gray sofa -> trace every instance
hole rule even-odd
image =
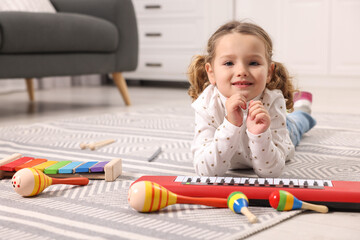
[[[58,13],[4,12],[0,12],[0,79],[19,78],[25,78],[27,85],[30,101],[34,101],[33,84],[33,78],[38,78],[52,76],[65,76],[87,74],[104,74],[111,73],[114,81],[122,95],[126,105],[131,105],[125,80],[122,76],[121,72],[135,70],[138,62],[138,37],[137,26],[134,9],[131,0],[51,0]]]

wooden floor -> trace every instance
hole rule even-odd
[[[151,87],[131,86],[129,88],[132,106],[126,108],[121,97],[114,86],[105,86],[103,87],[82,87],[37,91],[35,93],[36,100],[34,104],[29,103],[28,98],[25,92],[20,92],[0,94],[0,126],[9,126],[13,125],[34,123],[84,115],[94,115],[116,111],[129,111],[161,105],[170,107],[175,106],[187,106],[192,103],[186,92],[185,88]],[[278,240],[287,239],[327,239],[360,239],[360,213],[352,213],[334,212],[326,214],[321,214],[306,212],[250,237],[248,239],[256,240],[265,239],[274,239]],[[360,102],[359,89],[348,90],[320,88],[322,89],[308,89],[314,94],[313,99],[313,112],[330,112],[336,114],[360,114]]]

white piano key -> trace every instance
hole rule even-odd
[[[207,183],[208,177],[204,177],[204,176],[200,178],[200,182],[203,183]]]
[[[307,179],[308,185],[308,186],[313,187],[314,185],[314,180],[310,179],[308,181]]]
[[[265,185],[265,178],[258,178],[258,181],[260,185]]]
[[[199,182],[200,178],[201,177],[195,176],[193,177],[192,178],[191,183],[195,183]]]
[[[299,186],[299,184],[298,179],[290,179],[290,185],[292,183],[293,186]]]
[[[274,181],[275,186],[276,185],[280,185],[280,183],[281,179],[279,178],[275,178],[273,179]]]
[[[239,184],[241,180],[242,179],[238,177],[234,177],[236,178],[232,178],[234,179],[234,183],[237,184]]]
[[[191,182],[191,181],[193,177],[194,176],[185,176],[182,182]]]
[[[315,180],[315,181],[319,187],[324,187],[324,182],[321,180]]]
[[[289,186],[290,180],[288,179],[284,179],[283,177],[282,181],[284,186]]]
[[[231,177],[225,177],[225,183],[228,184],[232,182],[233,178]]]
[[[256,180],[258,179],[256,178],[250,178],[249,180],[249,184],[254,185]]]
[[[299,185],[302,187],[306,186],[305,185],[305,183],[307,187],[308,185],[307,180],[303,179],[299,179]]]
[[[224,183],[224,179],[226,178],[223,177],[217,177],[216,179],[216,183],[219,184],[223,184]]]
[[[323,182],[324,186],[333,187],[332,181],[330,180],[323,180]]]
[[[209,183],[215,183],[216,179],[216,177],[209,177]]]
[[[177,176],[175,180],[175,182],[182,182],[185,176]]]
[[[274,183],[274,179],[272,178],[266,178],[266,182],[267,181],[269,185],[273,185]]]
[[[249,178],[244,177],[240,179],[240,184],[245,184],[245,182],[249,181]]]

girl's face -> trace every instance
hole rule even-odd
[[[221,94],[228,98],[237,93],[239,93],[246,97],[247,101],[251,100],[262,93],[265,88],[266,84],[270,81],[273,69],[273,63],[270,67],[266,61],[265,52],[265,44],[258,38],[256,36],[237,33],[232,33],[223,36],[217,41],[215,52],[215,57],[212,64],[207,63],[205,67],[211,84],[216,85]]]

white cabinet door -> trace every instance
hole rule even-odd
[[[330,1],[326,0],[305,0],[301,1],[297,0],[290,0],[286,1],[282,1],[283,7],[282,11],[281,46],[279,46],[284,57],[284,63],[288,65],[296,74],[302,73],[300,74],[322,75],[328,72],[329,27],[329,5]]]
[[[334,0],[332,8],[332,17],[331,21],[332,25],[331,32],[331,64],[330,73],[334,75],[356,76],[360,75],[360,0]]]

